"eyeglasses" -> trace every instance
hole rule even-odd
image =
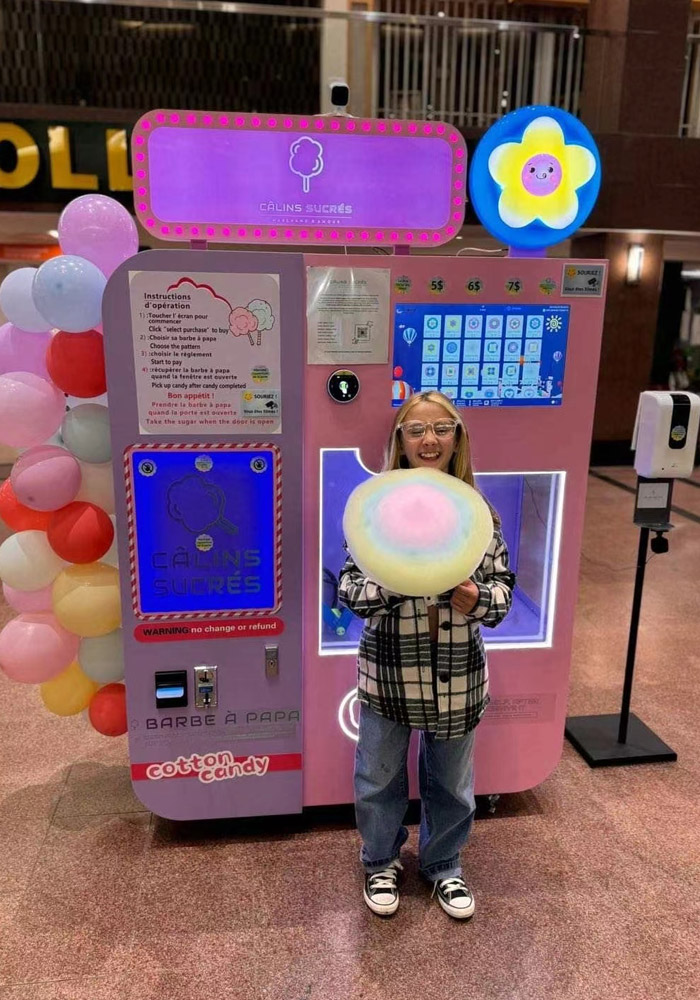
[[[454,435],[459,425],[457,421],[453,420],[443,420],[433,423],[411,422],[400,424],[399,428],[406,437],[413,439],[419,439],[424,437],[428,430],[431,430],[437,438],[447,438]]]

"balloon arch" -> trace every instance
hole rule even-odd
[[[13,532],[0,547],[0,574],[5,600],[17,614],[0,633],[0,668],[12,681],[39,685],[42,701],[49,711],[64,717],[86,711],[95,730],[115,737],[127,731],[118,564],[115,536],[114,495],[101,316],[102,296],[110,273],[138,250],[138,232],[130,213],[112,198],[87,194],[71,202],[62,213],[58,228],[61,253],[37,268],[25,267],[11,272],[0,286],[0,307],[10,321],[0,328],[0,442],[19,452],[9,478],[0,486],[0,517]]]

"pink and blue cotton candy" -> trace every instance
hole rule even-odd
[[[430,596],[445,592],[466,581],[481,562],[493,534],[493,523],[489,507],[476,489],[450,475],[430,469],[392,470],[373,477],[355,488],[345,508],[343,526],[348,548],[356,563],[366,576],[391,592],[408,596]]]

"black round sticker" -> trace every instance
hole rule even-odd
[[[337,370],[330,375],[327,384],[327,390],[331,398],[335,401],[341,403],[345,403],[353,401],[358,395],[360,387],[359,379],[354,372],[347,370]]]

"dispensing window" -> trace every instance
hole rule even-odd
[[[485,630],[484,641],[488,648],[531,648],[552,646],[565,472],[518,472],[508,473],[481,473],[476,476],[477,485],[501,516],[501,528],[509,549],[511,567],[517,579],[510,615],[496,628]],[[338,601],[339,574],[346,559],[342,521],[346,502],[352,490],[372,474],[362,463],[357,449],[330,449],[321,450],[320,564],[319,652],[323,655],[356,653],[364,623]]]

